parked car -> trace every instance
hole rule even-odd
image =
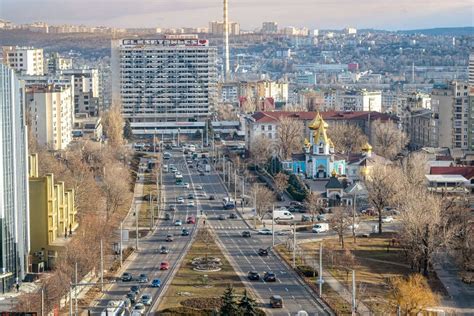
[[[187,206],[189,207],[193,207],[195,205],[194,201],[190,200],[192,201],[188,201]]]
[[[140,300],[142,304],[146,306],[150,306],[152,302],[152,296],[149,294],[144,294],[142,295]]]
[[[161,280],[159,279],[153,279],[151,283],[151,287],[155,288],[157,287],[161,287]]]
[[[160,265],[160,270],[168,270],[169,268],[169,262],[165,261],[163,262],[161,262]]]
[[[141,274],[140,273],[138,282],[141,283],[148,283],[148,278],[146,274]]]
[[[302,215],[301,220],[303,222],[309,222],[313,221],[313,217],[309,215]]]
[[[231,219],[236,219],[237,217],[237,215],[235,213],[231,213],[229,217]]]
[[[392,220],[394,220],[392,216],[383,216],[382,218],[382,222],[385,223],[390,223],[394,221]]]
[[[177,199],[177,203],[180,204],[184,204],[184,198],[182,197],[178,197]]]
[[[195,185],[195,189],[198,190],[203,190],[203,187],[200,185]]]
[[[329,231],[329,224],[325,223],[321,223],[313,226],[312,231],[314,233],[320,233]]]
[[[165,241],[168,242],[172,242],[173,240],[173,235],[172,234],[168,234],[166,237]]]
[[[218,217],[219,220],[225,220],[226,218],[227,217],[223,214],[220,214]]]
[[[189,236],[190,234],[190,233],[187,229],[183,229],[181,233],[182,236]]]
[[[171,212],[176,211],[177,207],[176,209],[176,205],[170,205],[169,209]]]
[[[145,305],[141,303],[139,303],[135,305],[133,309],[134,312],[137,312],[141,314],[144,314],[146,309]]]
[[[133,278],[131,274],[127,272],[126,272],[122,274],[121,279],[124,282],[128,282],[132,281]]]
[[[316,217],[317,220],[320,221],[326,221],[327,219],[327,218],[326,214],[318,214]]]
[[[263,278],[264,281],[267,282],[276,282],[276,277],[275,273],[271,272],[265,272]]]
[[[165,246],[162,246],[160,249],[160,254],[168,254],[169,252],[169,248]]]
[[[254,271],[249,271],[247,276],[249,280],[256,281],[258,281],[260,278],[260,276],[258,272]]]
[[[251,237],[251,235],[250,231],[243,231],[242,233],[242,237],[246,237],[247,238]]]
[[[259,248],[258,253],[259,256],[268,256],[268,248]]]
[[[193,216],[189,216],[186,221],[188,225],[189,224],[195,224],[195,218]]]
[[[180,220],[176,220],[174,224],[174,226],[182,226],[182,221]]]
[[[272,235],[272,230],[267,228],[262,228],[264,229],[260,229],[258,232],[259,235]]]
[[[274,295],[270,297],[270,306],[273,308],[283,308],[283,300],[281,296],[279,295]]]

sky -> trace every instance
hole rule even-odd
[[[368,28],[396,30],[441,27],[474,26],[474,0],[284,0],[229,0],[229,20],[241,23],[241,29],[252,30],[260,27],[263,21],[276,21],[281,26],[307,27],[317,29],[341,29],[345,27]],[[123,27],[176,27],[185,26],[190,27],[207,26],[209,21],[222,19],[222,0],[0,0],[0,19],[6,19],[18,24],[40,21],[53,25],[60,24],[78,24]]]

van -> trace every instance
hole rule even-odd
[[[163,171],[166,172],[168,172],[169,168],[168,170],[168,165],[165,164],[163,167]]]
[[[281,209],[277,210],[274,210],[273,215],[274,219],[277,220],[292,220],[294,219],[294,215],[292,213],[285,209]]]
[[[283,308],[283,300],[281,296],[279,295],[274,295],[270,297],[270,306],[273,308]]]
[[[320,233],[329,231],[329,224],[327,223],[320,223],[313,226],[312,231],[314,233]]]

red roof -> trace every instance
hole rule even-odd
[[[474,166],[456,166],[454,167],[431,167],[430,174],[435,175],[461,175],[467,179],[471,179],[474,178]]]
[[[379,119],[383,121],[391,120],[398,121],[397,118],[388,114],[371,111],[350,112],[338,111],[328,111],[326,112],[320,112],[323,119],[328,121],[335,120],[366,120],[370,117],[371,121]],[[298,111],[293,112],[289,111],[266,111],[264,112],[255,112],[252,116],[257,123],[267,123],[279,121],[278,120],[283,117],[288,117],[304,121],[309,120],[313,120],[318,112]]]

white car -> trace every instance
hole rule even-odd
[[[187,206],[189,207],[193,207],[194,205],[194,201],[188,201]]]
[[[195,188],[197,190],[203,190],[203,187],[200,185],[196,185]]]
[[[385,216],[383,217],[382,218],[382,222],[385,223],[390,223],[394,221],[392,220],[394,220],[392,216]]]
[[[178,197],[177,199],[177,203],[180,204],[184,204],[184,198],[182,197]]]
[[[176,226],[182,226],[182,221],[180,220],[176,220],[174,224]]]
[[[354,229],[357,230],[359,228],[359,224],[355,223],[354,225]],[[352,231],[353,225],[352,224],[348,226],[348,228],[351,232]]]
[[[134,312],[138,312],[142,314],[144,314],[146,309],[145,305],[141,303],[139,303],[135,305],[133,309]]]
[[[286,229],[278,231],[277,230],[276,234],[281,236],[288,235],[292,233],[292,230],[290,229]]]
[[[267,228],[265,228],[258,231],[259,236],[260,235],[272,235],[272,230]]]
[[[190,188],[190,184],[186,182],[182,184],[183,187],[189,189]]]

